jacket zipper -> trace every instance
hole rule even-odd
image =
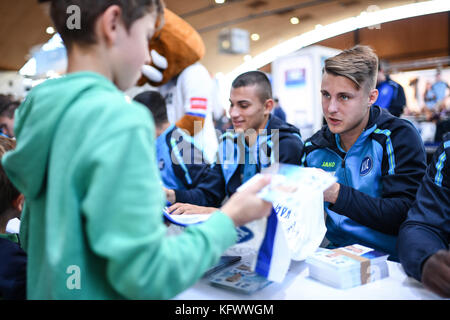
[[[343,170],[344,176],[344,180],[347,185],[349,185],[347,179],[345,168],[346,156],[347,158],[348,153],[348,151],[343,159],[338,153],[333,150],[329,148],[325,148],[335,154],[342,160],[341,163],[341,168],[345,170]]]

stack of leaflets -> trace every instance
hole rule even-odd
[[[221,256],[219,262],[205,272],[204,277],[208,278],[212,275],[236,263],[240,261],[241,260],[241,256],[227,256],[223,255],[225,256]]]
[[[388,266],[386,261],[388,254],[361,245],[356,244],[352,245],[331,250],[329,249],[320,248],[305,261],[309,266],[309,276],[324,283],[340,289],[345,289],[361,285],[381,279],[389,276]]]
[[[246,262],[242,262],[234,266],[229,267],[219,272],[212,274],[209,279],[211,285],[218,287],[227,289],[232,291],[246,294],[250,295],[264,288],[272,283],[272,282],[252,271],[251,268],[250,263]]]

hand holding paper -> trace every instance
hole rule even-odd
[[[242,186],[238,190],[225,204],[221,209],[221,211],[228,215],[232,219],[236,226],[241,226],[251,221],[269,216],[272,207],[271,203],[264,200],[257,195],[260,191],[270,183],[271,177],[266,175],[259,175],[255,179],[252,184],[246,184]]]
[[[173,215],[179,215],[184,214],[182,215],[197,214],[210,214],[218,210],[217,208],[200,206],[187,203],[175,203],[168,208],[168,212]]]
[[[324,216],[324,192],[336,182],[336,178],[327,172],[313,168],[306,168],[285,164],[276,164],[262,170],[262,174],[269,174],[272,178],[271,182],[258,193],[259,197],[272,203],[273,211],[266,224],[260,223],[252,223],[245,226],[255,235],[262,233],[265,235],[257,247],[253,242],[253,247],[244,243],[235,244],[236,250],[244,248],[255,251],[254,270],[272,281],[281,282],[285,277],[291,260],[303,260],[316,251],[322,241],[326,231]],[[260,176],[256,175],[242,186],[238,191],[252,185]]]

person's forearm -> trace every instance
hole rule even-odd
[[[188,190],[174,190],[176,202],[188,203],[200,206],[211,207],[218,207],[225,196],[224,194],[222,195],[215,193],[211,193],[199,188],[195,188]]]
[[[448,248],[444,240],[440,234],[440,231],[435,228],[414,222],[406,222],[401,227],[397,243],[399,259],[403,267],[408,275],[414,277],[416,280],[421,281],[422,269],[424,262],[433,254],[442,249],[448,249]]]
[[[338,198],[335,203],[329,206],[329,208],[339,214],[344,215],[361,224],[378,231],[388,234],[396,235],[402,222],[405,220],[411,201],[406,199],[392,198],[375,198],[352,188],[341,184],[339,190]]]

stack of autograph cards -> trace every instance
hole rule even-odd
[[[236,263],[240,261],[241,260],[241,256],[229,256],[223,255],[225,256],[221,256],[219,262],[205,272],[204,277],[208,278],[212,275]]]
[[[345,289],[361,285],[381,279],[389,276],[388,266],[386,261],[388,254],[361,245],[356,244],[352,245],[331,250],[329,249],[319,248],[316,252],[305,261],[309,266],[309,276],[322,282],[337,288]]]
[[[227,268],[210,276],[209,280],[211,285],[218,287],[228,289],[237,292],[247,294],[252,294],[264,288],[273,282],[251,271],[250,263],[246,262],[242,262],[235,265]]]

